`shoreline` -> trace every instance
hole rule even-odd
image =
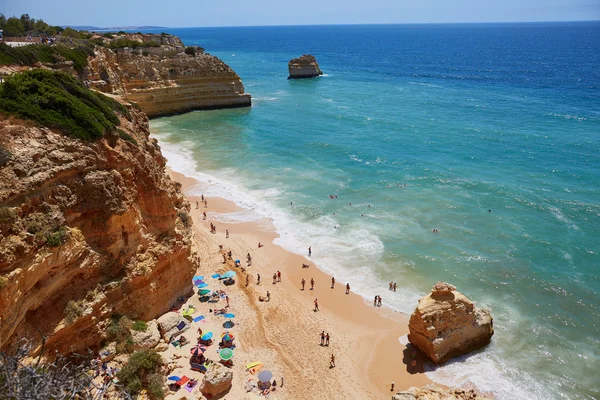
[[[253,264],[243,273],[238,272],[237,284],[245,294],[243,301],[246,314],[243,322],[244,328],[239,334],[241,348],[256,348],[256,343],[261,343],[259,354],[269,350],[281,353],[276,362],[284,375],[286,384],[303,397],[312,392],[311,386],[319,387],[318,394],[324,398],[342,397],[379,398],[413,386],[420,387],[432,382],[425,374],[422,359],[418,355],[416,367],[411,367],[412,352],[398,340],[408,333],[408,316],[385,307],[374,308],[366,303],[363,297],[355,293],[345,294],[345,282],[337,282],[331,290],[331,276],[320,270],[307,258],[284,249],[272,242],[279,236],[269,220],[237,223],[227,223],[214,220],[215,216],[244,210],[231,201],[215,197],[208,198],[208,207],[195,208],[199,197],[185,194],[188,189],[201,183],[167,167],[169,177],[182,185],[181,189],[190,202],[195,233],[194,248],[200,253],[201,263],[200,272],[206,274],[204,259],[209,258],[211,263],[223,264],[222,254],[217,250],[220,243],[245,265],[245,253],[252,254]],[[322,330],[331,334],[331,346],[323,348],[319,344],[319,335]],[[235,394],[245,379],[234,372],[234,382],[231,394]],[[272,274],[278,270],[282,273],[282,282],[272,285]],[[271,294],[271,302],[258,302],[258,296],[265,296],[267,289]],[[336,355],[336,368],[328,369],[331,353]],[[208,234],[210,222],[217,226],[217,234]],[[313,312],[314,298],[318,298],[320,311]],[[290,393],[277,392],[277,397],[294,398]],[[301,291],[301,278],[307,279],[306,290]],[[245,329],[247,325],[262,325],[262,329]],[[250,274],[250,285],[245,287],[245,273]],[[310,278],[315,279],[315,290],[310,290]],[[261,274],[261,285],[256,284],[256,273]],[[395,392],[390,391],[390,383],[395,381]],[[225,238],[225,229],[230,231],[230,239]],[[207,220],[202,219],[203,211],[207,211]],[[302,268],[303,263],[309,264],[310,268]],[[265,246],[258,249],[259,241]],[[296,324],[298,329],[290,330]],[[248,342],[247,336],[254,338]]]

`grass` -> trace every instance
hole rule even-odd
[[[147,330],[148,326],[146,322],[142,321],[135,321],[132,326],[132,329],[135,331],[144,332]]]
[[[121,129],[117,129],[117,131],[119,135],[120,138],[137,146],[138,144],[137,140],[134,138],[129,134]]]
[[[64,133],[70,136],[86,140],[93,140],[101,138],[104,134],[115,129],[120,122],[116,112],[129,118],[129,111],[117,101],[86,88],[73,77],[67,74],[39,69],[32,69],[19,74],[14,74],[8,77],[0,87],[0,112],[26,119],[32,120],[43,126],[60,129]]]
[[[50,247],[54,247],[62,245],[66,241],[67,231],[65,227],[61,226],[59,229],[54,232],[50,233],[46,236],[46,242]]]
[[[92,43],[82,44],[72,48],[59,44],[52,46],[41,44],[31,44],[26,46],[16,47],[12,47],[4,43],[0,43],[0,65],[15,65],[34,66],[37,62],[55,64],[63,58],[73,62],[73,67],[77,72],[81,73],[88,64],[88,56],[94,56],[94,47]]]
[[[119,38],[109,42],[111,43],[107,46],[111,49],[121,49],[126,47],[134,49],[141,48],[156,47],[160,47],[160,44],[152,42],[140,42],[140,41],[123,38]]]

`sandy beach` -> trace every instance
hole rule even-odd
[[[353,293],[345,294],[345,282],[338,282],[331,288],[331,277],[318,269],[308,258],[287,251],[272,243],[277,235],[269,221],[230,224],[214,221],[218,215],[241,211],[234,203],[221,198],[207,197],[207,208],[200,202],[200,198],[188,196],[194,223],[195,249],[201,261],[196,275],[203,275],[212,290],[225,289],[231,302],[228,311],[235,314],[235,325],[227,331],[235,335],[234,377],[232,390],[223,398],[240,399],[246,396],[246,383],[258,379],[244,368],[249,363],[260,361],[266,370],[272,371],[278,385],[270,397],[285,399],[303,398],[320,399],[344,398],[363,399],[378,399],[391,397],[390,383],[395,382],[396,390],[430,383],[424,373],[420,359],[413,368],[411,351],[399,342],[398,337],[407,334],[407,316],[384,308],[366,304],[363,298]],[[183,307],[193,303],[196,309],[194,316],[205,315],[205,320],[193,323],[186,335],[195,344],[198,327],[204,332],[212,331],[217,339],[225,329],[221,326],[225,321],[224,317],[210,315],[209,309],[225,307],[225,301],[221,300],[218,304],[200,303],[196,295],[191,297]],[[190,345],[180,350],[172,348],[161,354],[168,360],[175,354],[181,355],[173,374],[193,378],[200,373],[189,370],[188,362]],[[192,187],[197,189],[201,185],[195,180],[173,171],[169,171],[170,177],[181,184],[184,194]],[[210,275],[234,269],[237,273],[235,285],[227,287]],[[244,270],[233,265],[233,260],[223,264],[223,254],[228,251],[246,267],[246,254],[251,253],[252,265]],[[323,330],[331,337],[329,346],[320,346],[320,335]],[[214,343],[206,353],[208,359],[219,360]],[[167,397],[178,400],[189,393],[182,389]],[[281,282],[273,283],[273,273],[281,271]],[[270,301],[260,302],[258,296],[265,296],[270,291]],[[335,355],[335,368],[330,368],[331,354]],[[216,233],[210,234],[210,223],[216,224]],[[319,311],[314,311],[314,299],[318,299]],[[300,289],[303,277],[306,281],[305,291]],[[315,282],[314,291],[309,287],[312,278]],[[313,251],[318,251],[318,244],[313,244]],[[189,397],[198,396],[193,389]],[[230,237],[226,239],[225,230],[229,230]],[[203,221],[203,212],[207,212],[207,219]],[[244,285],[249,274],[249,286]],[[279,387],[282,376],[285,384]],[[257,285],[257,274],[262,277]],[[302,264],[308,264],[309,268],[302,268]],[[265,246],[258,249],[259,242]]]

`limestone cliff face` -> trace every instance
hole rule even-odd
[[[315,57],[311,55],[306,54],[302,56],[294,59],[293,59],[288,63],[289,75],[288,79],[296,79],[309,78],[316,77],[323,74],[317,62]]]
[[[0,349],[10,346],[23,336],[38,342],[42,335],[47,336],[46,351],[67,353],[97,346],[103,338],[104,328],[110,316],[116,313],[147,321],[169,310],[176,298],[189,292],[194,269],[191,254],[191,218],[186,217],[189,205],[174,182],[165,174],[165,161],[155,140],[150,139],[147,116],[129,105],[130,119],[122,119],[120,133],[91,142],[76,139],[14,119],[0,118],[0,149],[11,154],[0,161]]]
[[[106,47],[96,47],[95,57],[90,58],[89,65],[83,76],[90,86],[106,93],[119,94],[130,100],[135,101],[149,117],[172,114],[197,109],[210,109],[251,106],[251,96],[245,92],[240,78],[231,68],[218,58],[205,53],[202,48],[195,48],[196,55],[189,55],[184,52],[185,48],[178,38],[167,35],[127,35],[128,39],[144,42],[155,40],[163,43],[158,47],[112,50]]]
[[[489,343],[493,334],[493,321],[488,309],[476,309],[473,302],[457,291],[455,286],[439,281],[433,288],[430,294],[420,299],[417,307],[411,316],[409,322],[409,333],[408,338],[411,344],[417,348],[437,364],[441,364],[453,357],[470,352]]]
[[[412,387],[405,391],[399,392],[396,395],[392,396],[392,400],[491,400],[491,398],[479,395],[473,390],[469,390],[454,388],[446,389],[434,386],[435,385],[428,385],[422,388]]]

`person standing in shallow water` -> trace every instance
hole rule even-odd
[[[345,294],[349,294],[350,290],[350,286],[348,282],[346,286],[346,290]]]
[[[332,278],[331,289],[334,289],[335,282],[335,278],[333,276]]]
[[[308,256],[310,257],[312,253],[311,247],[309,247],[308,250]]]

